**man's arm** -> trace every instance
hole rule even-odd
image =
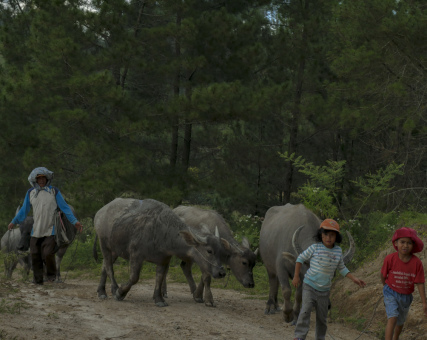
[[[82,232],[83,225],[77,220],[68,204],[65,201],[58,188],[58,192],[56,194],[56,199],[59,209],[64,213],[66,217],[70,222],[72,224],[76,227],[79,232]]]
[[[31,208],[31,205],[29,197],[29,192],[31,191],[27,191],[24,201],[23,205],[19,211],[8,226],[8,229],[10,230],[15,226],[13,225],[19,224],[23,222],[27,216]]]

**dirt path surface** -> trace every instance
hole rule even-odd
[[[99,300],[96,293],[97,282],[86,280],[68,280],[64,283],[51,283],[40,286],[15,280],[1,283],[0,288],[3,310],[9,308],[9,312],[0,314],[0,339],[220,339],[293,339],[293,326],[283,323],[281,314],[264,316],[265,301],[231,290],[213,289],[214,298],[217,306],[213,309],[194,302],[186,284],[172,283],[168,286],[168,307],[160,308],[155,306],[152,299],[154,284],[153,280],[141,281],[133,287],[126,298],[119,302],[110,296],[107,300]],[[343,340],[355,340],[361,333],[337,323],[330,323],[328,329],[328,339]],[[370,335],[363,334],[359,339],[378,339]],[[314,339],[313,327],[306,339]],[[18,315],[17,310],[20,303],[22,305]],[[314,327],[315,320],[311,319]]]

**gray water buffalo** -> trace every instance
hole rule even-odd
[[[302,204],[297,205],[287,204],[284,206],[275,206],[270,208],[267,212],[261,228],[259,246],[260,254],[268,273],[270,290],[269,294],[269,298],[266,304],[265,314],[272,314],[280,310],[277,299],[279,283],[281,287],[284,301],[283,310],[284,321],[296,323],[301,308],[302,292],[302,284],[296,289],[295,300],[293,308],[291,302],[291,286],[289,280],[293,278],[297,256],[315,242],[314,238],[322,221],[313,213]],[[344,263],[348,263],[354,255],[355,247],[351,235],[347,232],[350,242],[350,247],[344,256]],[[303,264],[300,273],[302,282],[309,264]]]
[[[138,282],[141,269],[144,261],[148,261],[157,265],[156,272],[156,280],[153,298],[158,307],[168,306],[162,295],[162,285],[168,269],[171,257],[176,256],[185,262],[194,262],[199,265],[204,276],[211,275],[216,278],[224,277],[226,273],[220,262],[220,252],[221,244],[226,248],[230,247],[228,241],[219,238],[219,234],[204,233],[189,227],[177,217],[167,205],[152,199],[146,199],[142,200],[117,198],[100,209],[95,216],[94,223],[103,257],[103,263],[101,277],[97,291],[100,298],[106,298],[105,286],[107,274],[111,281],[111,291],[116,300],[123,300],[133,285]],[[130,277],[128,282],[118,287],[114,277],[113,264],[119,256],[130,261]]]
[[[254,283],[252,271],[256,261],[256,254],[250,250],[250,245],[248,239],[244,238],[241,245],[234,239],[231,231],[224,218],[215,211],[187,206],[179,206],[172,211],[179,217],[189,226],[195,229],[201,230],[206,227],[213,233],[217,227],[221,238],[226,239],[231,247],[226,248],[222,246],[220,253],[221,262],[229,267],[239,282],[246,288],[254,288]],[[181,267],[186,277],[191,279],[188,282],[194,297],[197,302],[204,302],[208,306],[213,306],[214,304],[210,286],[211,278],[209,274],[206,278],[203,275],[197,289],[191,272],[192,262],[182,261]],[[203,292],[205,291],[204,297],[202,300]]]
[[[29,243],[30,235],[32,228],[34,222],[33,217],[27,217],[24,222],[20,224],[18,228],[7,231],[3,236],[1,240],[1,249],[3,253],[8,254],[14,254],[13,258],[9,257],[4,260],[6,276],[9,278],[11,278],[13,271],[19,262],[23,266],[28,276],[31,266],[31,259],[29,253]],[[28,239],[28,244],[24,241]]]

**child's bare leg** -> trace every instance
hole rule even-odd
[[[397,317],[392,317],[388,319],[385,332],[385,340],[392,340],[395,327],[396,327],[397,319]]]
[[[399,337],[402,331],[403,327],[403,325],[396,325],[394,332],[393,340],[398,340]]]

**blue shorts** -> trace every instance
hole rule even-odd
[[[384,302],[385,307],[387,316],[388,319],[393,317],[397,317],[397,325],[403,325],[406,320],[410,306],[412,302],[413,298],[412,294],[401,294],[393,290],[386,284],[383,288]]]

